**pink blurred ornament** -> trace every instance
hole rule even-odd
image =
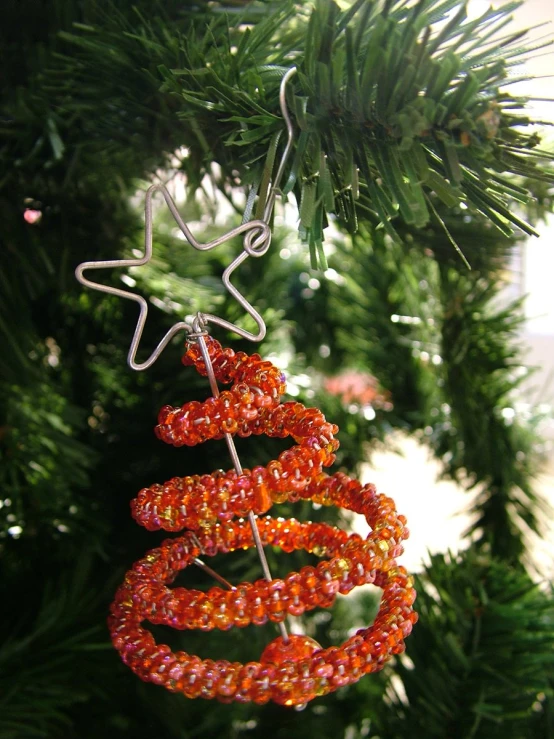
[[[27,208],[24,212],[23,216],[26,222],[30,224],[34,224],[40,221],[42,217],[42,211],[33,209]]]
[[[368,373],[352,370],[348,370],[332,378],[327,379],[324,383],[324,387],[329,393],[339,396],[343,404],[358,403],[364,406],[370,405],[374,407],[380,407],[386,410],[392,410],[392,405],[389,394],[380,390],[376,378]]]

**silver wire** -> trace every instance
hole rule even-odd
[[[248,519],[252,532],[255,545],[265,579],[270,582],[273,580],[259,532],[254,511],[248,512]],[[219,390],[213,369],[213,367],[206,344],[205,339],[203,335],[198,335],[196,339],[201,352],[206,368],[208,378],[213,397],[219,397]],[[237,453],[233,438],[231,434],[226,433],[224,437],[236,472],[239,476],[243,474],[243,469]],[[289,638],[285,623],[282,622],[278,624],[281,635],[284,641],[288,642]]]
[[[291,67],[284,76],[281,82],[279,97],[281,113],[285,121],[287,132],[287,142],[281,158],[279,166],[273,182],[265,209],[263,218],[264,222],[269,222],[274,208],[276,196],[280,192],[279,187],[292,146],[294,134],[294,130],[287,106],[286,99],[286,90],[288,82],[297,71],[296,67]]]
[[[204,571],[225,587],[230,590],[235,590],[235,587],[224,578],[218,573],[210,567],[203,562],[200,558],[194,558],[193,562],[196,566]]]
[[[245,222],[208,243],[199,242],[182,219],[175,203],[165,186],[161,184],[152,185],[146,193],[145,206],[145,253],[139,258],[81,262],[75,270],[76,278],[82,285],[102,292],[134,301],[139,304],[140,311],[127,359],[129,367],[137,371],[145,370],[153,365],[172,338],[181,330],[185,330],[190,338],[198,342],[206,365],[211,390],[214,397],[218,397],[219,390],[205,341],[207,324],[215,324],[231,331],[248,340],[259,342],[265,337],[266,327],[262,317],[231,282],[231,274],[249,257],[258,258],[266,253],[271,243],[271,232],[268,223],[272,215],[281,180],[292,148],[294,131],[286,102],[286,87],[289,80],[297,71],[293,66],[282,78],[279,95],[280,106],[287,130],[287,141],[275,176],[272,182],[262,219]],[[255,322],[258,330],[255,334],[210,313],[198,313],[192,325],[182,320],[169,329],[147,360],[141,363],[136,361],[136,356],[148,314],[148,303],[143,297],[129,291],[92,281],[84,276],[84,271],[121,267],[141,266],[149,262],[152,257],[153,247],[152,239],[153,233],[152,199],[156,192],[161,192],[172,215],[186,239],[198,251],[208,251],[238,236],[243,234],[243,250],[224,271],[222,281],[225,288]],[[257,552],[265,579],[270,582],[272,578],[257,525],[254,511],[249,511],[248,518]],[[243,471],[232,436],[225,433],[225,439],[236,473],[242,475]],[[193,562],[231,590],[232,585],[198,558]],[[283,641],[289,642],[287,629],[284,623],[278,623]]]
[[[286,86],[288,81],[297,71],[293,66],[284,76],[281,82],[279,100],[288,136],[263,214],[263,220],[254,220],[245,222],[207,243],[199,242],[182,219],[175,203],[165,186],[161,184],[152,185],[146,193],[145,206],[145,245],[144,254],[137,258],[82,262],[75,270],[76,279],[84,286],[112,295],[135,301],[139,304],[140,311],[127,358],[128,365],[134,370],[143,371],[151,367],[174,336],[181,331],[193,332],[192,326],[184,321],[178,322],[169,329],[146,361],[137,363],[136,356],[148,314],[148,303],[142,296],[123,289],[95,282],[84,276],[85,271],[143,266],[152,258],[152,236],[153,232],[152,199],[157,192],[161,192],[172,215],[186,239],[198,251],[208,251],[238,236],[243,234],[243,250],[224,271],[222,281],[225,288],[254,321],[257,327],[257,333],[250,332],[213,314],[200,314],[204,322],[218,325],[248,340],[258,342],[265,337],[266,327],[262,317],[231,282],[232,273],[250,256],[256,258],[266,254],[271,242],[271,231],[268,224],[272,214],[278,189],[292,146],[294,131],[286,103]]]
[[[220,583],[230,590],[235,590],[235,587],[218,573],[206,564],[204,561],[197,557],[193,558],[193,564],[204,571]],[[205,551],[195,532],[191,531],[189,534],[191,538],[203,555]]]

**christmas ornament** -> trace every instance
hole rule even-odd
[[[285,91],[292,69],[281,84],[281,108],[288,128],[288,141],[261,220],[248,222],[208,244],[197,242],[181,219],[169,193],[159,185],[150,189],[146,203],[146,246],[143,258],[82,264],[76,274],[83,284],[139,302],[141,310],[128,361],[135,370],[150,367],[176,332],[184,329],[188,333],[183,363],[208,377],[213,396],[202,402],[189,402],[180,407],[165,406],[160,412],[155,435],[172,446],[194,445],[225,438],[234,464],[232,471],[176,478],[141,490],[131,505],[133,518],[147,529],[186,533],[164,542],[132,566],[116,594],[108,621],[113,643],[125,663],[142,679],[190,697],[215,698],[223,702],[273,702],[297,707],[382,668],[392,655],[403,652],[405,639],[417,619],[412,607],[415,597],[412,580],[396,560],[408,535],[405,518],[396,514],[394,501],[340,472],[330,475],[324,471],[335,459],[337,429],[318,409],[280,400],[285,391],[285,378],[278,368],[258,356],[223,348],[208,332],[208,324],[217,324],[257,341],[266,333],[262,318],[230,282],[231,272],[249,256],[259,256],[269,249],[270,233],[268,223],[292,141],[292,126],[285,106]],[[161,190],[181,230],[196,249],[211,249],[238,234],[243,234],[243,251],[224,273],[224,285],[258,324],[258,335],[251,334],[211,314],[198,314],[192,325],[181,321],[168,332],[147,361],[137,365],[136,354],[147,314],[146,300],[132,293],[91,282],[82,275],[85,270],[147,263],[152,253],[152,195]],[[275,622],[282,634],[268,644],[256,662],[243,663],[203,659],[158,643],[143,625],[144,621],[180,629],[221,630]],[[287,633],[285,618],[332,606],[338,593],[345,594],[362,585],[375,584],[384,591],[375,623],[352,636],[341,645],[324,648],[308,636]],[[328,524],[287,520],[265,515],[275,504],[302,500],[340,507],[364,515],[372,531],[365,539]],[[199,558],[256,546],[265,579],[231,586]],[[247,437],[253,434],[292,439],[297,444],[266,465],[243,470],[234,445],[233,436]],[[303,549],[322,558],[316,567],[307,566],[282,578],[272,578],[263,549],[268,544],[288,552]],[[171,585],[178,573],[193,563],[211,572],[224,585],[205,592]],[[218,382],[231,386],[220,394]]]
[[[270,700],[287,705],[299,705],[380,669],[392,654],[400,653],[416,619],[412,607],[415,596],[410,576],[395,562],[407,534],[404,517],[396,515],[393,501],[343,474],[326,475],[322,470],[334,461],[337,427],[327,421],[320,411],[297,402],[279,402],[286,385],[279,369],[259,357],[226,349],[206,335],[207,360],[197,343],[190,341],[183,360],[205,376],[211,369],[219,382],[232,383],[231,389],[201,403],[192,401],[179,408],[166,406],[160,411],[157,437],[175,446],[191,445],[222,438],[228,433],[245,437],[255,434],[294,439],[298,444],[264,467],[174,479],[142,490],[132,504],[133,517],[148,529],[175,531],[187,528],[195,532],[165,542],[133,566],[116,595],[109,623],[113,641],[124,661],[142,678],[188,696],[263,703]],[[223,630],[271,621],[282,624],[288,614],[300,615],[317,607],[331,607],[337,593],[346,594],[359,585],[373,583],[384,589],[377,620],[338,647],[323,649],[311,638],[297,635],[281,636],[268,645],[258,661],[245,664],[206,660],[156,644],[151,634],[141,625],[144,620],[180,629]],[[274,503],[301,499],[341,507],[364,514],[372,530],[366,540],[326,524],[263,517],[256,520],[262,544],[277,546],[287,552],[301,548],[327,558],[314,567],[306,567],[283,578],[241,583],[229,591],[216,587],[207,592],[168,587],[179,572],[191,564],[200,553],[208,556],[254,546],[253,532],[244,519],[234,517],[265,514]]]

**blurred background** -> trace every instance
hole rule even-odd
[[[506,284],[503,291],[505,300],[523,298],[522,311],[524,318],[518,338],[522,347],[522,362],[535,371],[521,384],[520,407],[541,407],[547,418],[541,427],[541,434],[548,444],[545,458],[535,482],[536,487],[550,504],[554,506],[554,456],[552,452],[554,437],[554,424],[551,419],[554,400],[554,292],[550,281],[554,268],[554,222],[550,214],[536,227],[540,236],[526,239],[518,244],[507,267]],[[417,568],[429,552],[439,552],[464,546],[464,533],[470,524],[470,518],[464,513],[467,503],[466,491],[450,482],[440,480],[440,466],[430,458],[423,446],[406,437],[400,437],[399,443],[403,453],[400,459],[389,453],[376,453],[364,474],[382,489],[390,491],[419,534],[416,542],[413,538],[407,546],[406,556],[410,569]],[[516,83],[513,89],[537,99],[529,102],[529,118],[546,123],[538,127],[547,142],[552,143],[553,137],[550,126],[554,118],[552,98],[554,63],[551,52],[547,49],[525,63],[526,72],[535,78]],[[544,0],[527,0],[514,12],[514,26],[522,30],[536,25],[529,36],[537,41],[551,32],[554,10],[551,3]],[[534,537],[531,533],[528,542],[536,564],[547,579],[552,580],[554,573],[554,532],[552,516],[544,516],[545,537]],[[480,0],[471,0],[468,4],[468,14],[478,16],[489,4]],[[435,511],[431,524],[428,515],[429,507]],[[412,481],[408,491],[405,485],[406,479]],[[414,480],[418,493],[414,495]]]

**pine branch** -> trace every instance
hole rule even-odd
[[[436,440],[439,454],[447,455],[447,469],[464,484],[479,491],[474,508],[475,519],[470,532],[478,532],[480,542],[489,544],[493,555],[516,561],[524,552],[523,533],[518,518],[535,531],[539,531],[539,513],[545,502],[532,490],[531,477],[537,467],[536,438],[532,424],[519,418],[513,407],[516,399],[515,391],[526,374],[521,366],[520,351],[515,342],[523,318],[520,301],[512,302],[506,307],[495,307],[499,286],[486,281],[478,272],[462,275],[453,268],[442,267],[439,272],[443,312],[441,335],[445,398],[449,408],[447,416],[439,420]]]
[[[551,693],[549,682],[554,660],[551,649],[553,638],[554,601],[551,590],[543,592],[531,583],[527,575],[505,563],[471,549],[460,556],[434,555],[422,576],[416,577],[417,604],[420,620],[407,644],[408,663],[401,661],[396,670],[404,688],[392,694],[392,712],[383,711],[377,733],[386,739],[403,739],[407,736],[461,739],[518,739],[524,736],[532,736],[537,714],[545,711],[542,703]]]
[[[537,430],[539,416],[531,418],[518,412],[518,386],[527,374],[517,340],[522,317],[520,301],[499,307],[498,295],[503,283],[501,278],[516,242],[498,236],[482,218],[467,220],[467,210],[449,216],[448,226],[475,267],[471,272],[460,272],[459,260],[439,229],[427,228],[406,238],[409,246],[399,247],[380,230],[362,228],[353,243],[338,241],[330,265],[342,273],[341,284],[327,283],[328,298],[319,304],[319,315],[332,317],[326,321],[333,362],[371,371],[390,395],[392,409],[367,427],[366,436],[378,421],[420,435],[421,440],[430,446],[447,475],[466,488],[478,490],[473,509],[473,524],[469,532],[498,556],[516,560],[524,554],[525,528],[540,532],[540,522],[548,507],[531,482],[541,463]],[[310,359],[318,354],[318,322],[316,318],[300,344]],[[421,260],[421,249],[426,249],[426,258]]]
[[[84,413],[68,402],[53,379],[45,372],[41,380],[26,388],[15,385],[0,384],[0,399],[4,424],[0,438],[1,471],[0,484],[6,492],[6,498],[3,502],[0,519],[1,538],[40,537],[57,540],[61,538],[78,540],[85,529],[91,530],[90,505],[82,495],[82,490],[90,485],[89,471],[96,458],[94,452],[78,439],[84,427]],[[6,544],[0,546],[7,558]]]
[[[104,138],[111,138],[122,153],[122,135],[144,136],[144,119],[167,129],[157,146],[188,146],[193,153],[185,167],[192,182],[215,160],[222,166],[227,182],[236,181],[238,171],[245,185],[260,181],[265,154],[274,135],[282,129],[277,98],[279,79],[292,62],[300,69],[290,100],[299,133],[293,167],[285,190],[294,190],[300,205],[301,236],[310,243],[315,261],[329,214],[338,216],[352,232],[368,208],[393,238],[400,238],[392,222],[396,218],[413,227],[422,227],[431,219],[425,195],[432,192],[450,208],[463,202],[480,211],[504,233],[510,234],[514,225],[530,233],[535,232],[508,208],[509,182],[498,181],[498,174],[552,179],[544,164],[552,155],[539,151],[537,133],[525,133],[527,98],[508,95],[510,65],[523,62],[533,50],[520,32],[498,38],[518,3],[486,11],[479,19],[467,20],[464,6],[452,1],[438,6],[426,0],[409,7],[398,1],[381,7],[359,2],[343,13],[331,0],[318,0],[315,8],[273,2],[252,25],[220,13],[209,20],[191,13],[186,35],[177,28],[169,33],[165,19],[156,18],[137,24],[121,13],[62,38],[77,48],[55,74],[78,81],[80,89],[64,87],[61,121],[69,115],[82,117],[102,99],[109,100],[109,108],[96,117]],[[180,119],[179,134],[167,137],[173,117]],[[149,99],[148,112],[137,92],[147,87]],[[61,94],[60,86],[52,76],[48,88]],[[458,11],[445,23],[448,12]]]
[[[97,611],[99,596],[87,588],[87,581],[91,574],[91,558],[81,554],[72,570],[43,584],[41,605],[31,619],[29,610],[11,616],[11,624],[6,617],[3,627],[3,642],[0,646],[0,736],[4,738],[68,736],[72,723],[68,713],[70,707],[94,697],[98,699],[104,696],[103,679],[107,673],[98,655],[111,649],[102,622],[90,620],[90,614]],[[29,609],[29,605],[23,597],[18,601]]]

